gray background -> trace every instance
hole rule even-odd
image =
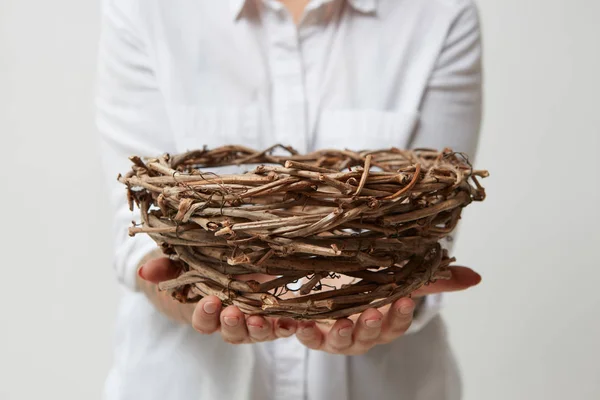
[[[466,400],[575,399],[600,399],[600,350],[599,231],[599,155],[600,114],[597,97],[600,90],[600,2],[593,0],[479,0],[484,33],[486,78],[485,119],[477,166],[493,172],[486,182],[489,199],[467,209],[455,254],[461,263],[476,267],[485,278],[481,286],[466,293],[450,296],[444,312],[464,375]],[[1,266],[0,305],[0,399],[98,399],[111,358],[111,336],[118,294],[110,266],[109,214],[97,156],[92,100],[99,13],[98,1],[52,0],[0,0],[0,227]]]

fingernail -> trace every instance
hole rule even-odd
[[[380,319],[377,319],[373,320],[367,320],[365,321],[365,325],[369,328],[377,328],[381,326],[382,325],[382,321]]]
[[[278,321],[277,324],[277,329],[284,330],[284,331],[288,331],[290,330],[289,326],[288,326],[284,323],[282,321]]]
[[[292,326],[290,326],[285,323],[280,321],[277,325],[277,331],[278,329],[280,335],[286,337],[292,335],[294,331],[292,330]]]
[[[414,310],[414,306],[412,305],[407,305],[400,307],[399,311],[401,313],[399,314],[407,315],[411,314]]]
[[[208,302],[203,305],[203,310],[208,314],[215,314],[218,308],[218,304],[214,302]]]
[[[233,327],[239,324],[239,318],[237,317],[224,317],[224,321],[226,325]]]
[[[258,331],[263,329],[264,325],[248,324],[248,328],[252,330]]]
[[[293,333],[290,329],[284,328],[283,328],[279,330],[278,333],[280,337],[288,337],[292,335]]]
[[[353,328],[354,327],[347,327],[340,329],[338,332],[339,336],[344,337],[348,337],[352,334]]]
[[[138,276],[143,279],[145,280],[146,279],[143,274],[144,265],[143,265],[139,267],[138,272]]]

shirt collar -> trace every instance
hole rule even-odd
[[[229,0],[229,5],[232,16],[234,20],[238,18],[247,0]]]
[[[377,10],[377,4],[378,0],[347,0],[348,2],[354,9],[358,11],[366,14],[373,13]]]
[[[378,0],[344,0],[349,3],[351,7],[360,12],[365,14],[372,13],[376,12],[377,4]],[[233,19],[239,18],[244,6],[247,2],[252,0],[229,0],[229,5],[230,9]]]

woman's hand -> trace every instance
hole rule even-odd
[[[402,298],[390,305],[377,309],[368,309],[361,314],[350,318],[337,320],[332,324],[304,321],[299,323],[296,336],[304,345],[312,349],[319,350],[334,354],[355,355],[363,354],[376,345],[389,343],[397,339],[405,333],[411,325],[415,308],[415,301],[420,302],[423,296],[430,294],[463,290],[476,285],[481,281],[481,277],[471,269],[463,267],[450,267],[452,274],[452,278],[448,280],[441,280],[423,287],[413,293],[412,298]]]
[[[178,271],[168,258],[155,258],[144,263],[138,271],[138,284],[155,306],[160,311],[175,321],[192,325],[195,330],[203,334],[210,334],[219,332],[225,342],[236,344],[263,342],[291,336],[296,332],[297,324],[295,320],[287,318],[267,318],[260,316],[246,316],[235,306],[222,307],[221,301],[215,296],[209,296],[204,298],[196,304],[182,304],[171,298],[167,293],[158,291],[157,283],[177,277]]]
[[[411,325],[415,308],[415,301],[419,302],[424,295],[463,290],[476,285],[481,281],[481,277],[471,269],[463,267],[450,267],[453,276],[448,280],[439,280],[414,292],[412,298],[402,298],[390,305],[377,309],[368,309],[359,315],[338,320],[333,323],[306,321],[299,322],[288,318],[267,318],[260,316],[245,316],[236,306],[229,306],[223,309],[221,301],[215,296],[206,297],[196,304],[182,304],[171,298],[167,293],[158,291],[157,283],[176,277],[178,272],[168,258],[157,258],[147,261],[139,270],[138,284],[157,308],[170,318],[183,323],[191,324],[195,330],[203,334],[219,333],[226,342],[236,344],[268,341],[291,336],[295,333],[300,342],[309,348],[335,354],[354,355],[363,354],[378,344],[390,343],[403,335]]]

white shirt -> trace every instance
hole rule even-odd
[[[438,315],[439,296],[429,296],[407,335],[388,345],[378,346],[365,355],[352,357],[332,355],[304,348],[295,337],[268,343],[236,346],[224,343],[218,335],[202,336],[189,327],[174,324],[157,312],[135,286],[135,268],[142,257],[156,246],[146,236],[127,237],[127,228],[137,216],[127,209],[124,190],[115,177],[131,168],[127,156],[183,152],[189,149],[239,143],[262,149],[276,143],[290,144],[301,152],[324,147],[346,147],[359,150],[387,147],[448,147],[474,155],[481,118],[481,50],[477,10],[470,0],[311,0],[298,27],[277,0],[105,0],[98,87],[98,125],[102,135],[102,152],[115,210],[116,274],[126,289],[118,316],[114,365],[107,380],[105,398],[112,400],[194,399],[199,400],[359,400],[366,399],[447,400],[460,398],[460,380]]]

